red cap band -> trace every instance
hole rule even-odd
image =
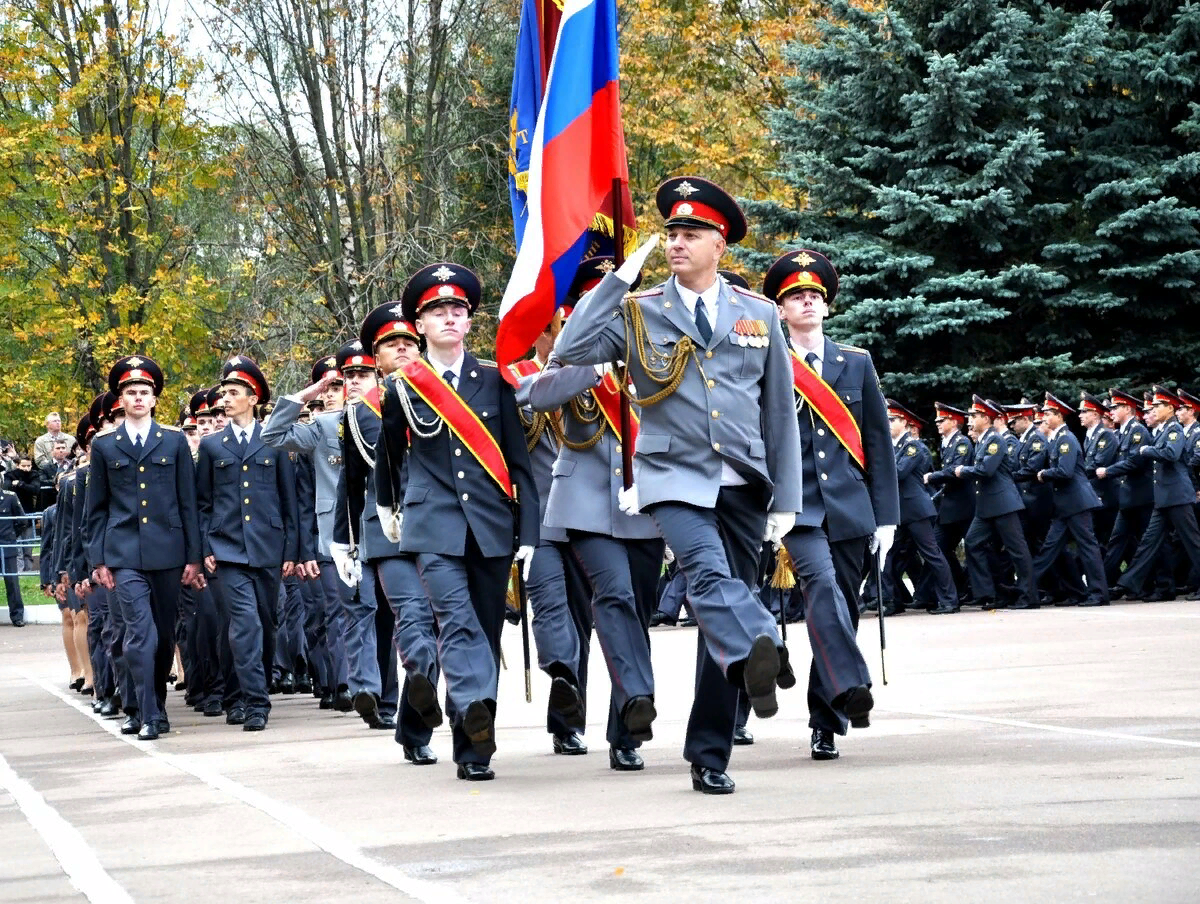
[[[250,375],[241,371],[233,370],[222,381],[222,383],[239,382],[249,386],[256,396],[261,396],[262,392],[261,388],[257,381]]]
[[[781,298],[790,291],[797,289],[814,289],[820,292],[823,297],[827,297],[827,290],[820,278],[814,271],[803,270],[794,273],[785,278],[778,291],[777,298]]]
[[[416,309],[419,314],[424,307],[434,302],[445,302],[458,301],[469,308],[469,301],[465,291],[458,286],[451,283],[444,283],[429,287],[418,299]]]
[[[716,209],[700,202],[682,200],[675,203],[671,210],[671,214],[668,220],[678,217],[684,217],[698,221],[717,229],[724,236],[728,232],[729,224],[723,215]]]

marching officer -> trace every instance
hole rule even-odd
[[[922,478],[928,472],[927,451],[922,455],[922,444],[911,436],[908,429],[909,423],[917,420],[916,416],[898,402],[887,399],[889,422],[895,448],[895,459],[899,490],[900,533],[907,536],[931,573],[937,597],[937,607],[927,610],[932,614],[948,614],[960,611],[957,592],[949,566],[935,536],[934,523],[936,511]],[[885,599],[894,599],[902,574],[898,555],[889,557],[883,578]],[[900,537],[893,549],[900,548]]]
[[[165,385],[162,371],[152,359],[129,355],[118,360],[109,373],[109,390],[120,397],[126,419],[118,429],[93,441],[86,497],[86,529],[92,580],[109,590],[109,604],[119,607],[124,628],[122,651],[135,691],[137,715],[131,713],[121,730],[142,740],[157,740],[160,731],[169,730],[165,708],[166,675],[173,657],[174,631],[181,583],[204,587],[200,562],[202,555],[194,471],[188,445],[180,430],[156,423],[152,411]]]
[[[1194,569],[1200,566],[1200,530],[1197,526],[1195,510],[1195,493],[1188,467],[1183,459],[1185,447],[1184,431],[1174,415],[1180,404],[1178,398],[1164,387],[1156,385],[1152,388],[1155,417],[1159,424],[1157,436],[1152,444],[1139,445],[1136,455],[1152,462],[1154,509],[1132,562],[1113,589],[1113,596],[1118,599],[1128,595],[1137,598],[1151,580],[1154,568],[1167,537],[1168,528],[1173,527]],[[1101,478],[1129,470],[1124,461],[1096,473]]]
[[[376,497],[385,534],[400,537],[401,549],[416,556],[417,570],[429,596],[439,630],[440,666],[445,677],[458,778],[474,782],[495,778],[489,764],[496,747],[494,723],[498,681],[499,648],[508,576],[514,557],[527,569],[538,540],[539,505],[526,442],[513,392],[494,365],[481,363],[465,349],[464,340],[483,291],[476,275],[465,267],[449,262],[428,265],[410,278],[402,294],[401,313],[427,341],[426,353],[387,378],[382,399],[382,437],[376,448]],[[434,700],[418,699],[416,685],[410,686],[411,701],[434,728],[443,717]],[[401,479],[401,468],[407,464],[407,482]]]
[[[833,342],[824,335],[823,324],[837,298],[839,279],[834,265],[822,254],[811,249],[786,252],[771,265],[764,279],[763,294],[776,302],[791,348],[790,358],[803,468],[803,504],[784,543],[794,563],[798,583],[804,587],[805,619],[814,655],[809,676],[808,698],[811,756],[824,761],[838,757],[833,735],[845,735],[848,726],[867,728],[872,701],[869,670],[855,640],[868,552],[876,556],[882,568],[900,519],[896,468],[885,403],[870,354],[861,348]],[[831,563],[835,585],[829,581]]]
[[[255,418],[254,406],[270,401],[270,386],[256,363],[244,356],[234,356],[223,367],[221,384],[228,423],[222,432],[203,438],[197,462],[197,490],[206,570],[219,575],[216,595],[228,625],[230,650],[238,687],[227,716],[228,724],[242,724],[245,731],[265,730],[271,705],[268,694],[268,670],[274,659],[276,607],[281,578],[291,574],[300,554],[294,468],[289,457],[264,444],[261,428]]]
[[[1096,476],[1096,470],[1101,467],[1108,467],[1116,462],[1120,453],[1120,444],[1115,432],[1103,424],[1103,418],[1108,412],[1107,407],[1101,399],[1087,392],[1082,392],[1079,408],[1080,422],[1085,429],[1084,454],[1084,468],[1091,484],[1100,499],[1101,507],[1093,512],[1093,521],[1096,538],[1102,549],[1106,549],[1119,508],[1118,487],[1116,483],[1100,479]]]
[[[1000,413],[997,408],[975,394],[971,410],[972,426],[979,438],[974,464],[955,466],[955,476],[974,478],[976,499],[975,516],[965,537],[966,562],[975,599],[984,609],[1002,608],[1004,604],[998,601],[995,586],[988,562],[989,542],[998,538],[1012,561],[1016,571],[1019,599],[1013,608],[1030,609],[1039,607],[1033,581],[1032,560],[1018,516],[1024,505],[1012,479],[1007,447],[991,424]]]
[[[1092,512],[1100,507],[1101,503],[1086,476],[1083,453],[1075,436],[1066,426],[1065,419],[1071,407],[1047,391],[1043,414],[1050,432],[1047,438],[1048,456],[1046,467],[1038,472],[1036,480],[1053,486],[1055,516],[1034,561],[1034,576],[1036,584],[1065,550],[1068,537],[1074,540],[1087,583],[1086,598],[1077,604],[1083,606],[1106,606],[1109,601],[1101,551],[1092,526]]]
[[[732,287],[716,273],[725,248],[746,236],[746,223],[740,208],[728,194],[707,180],[691,177],[668,179],[659,188],[655,200],[668,228],[666,254],[672,277],[652,290],[625,296],[658,238],[652,238],[579,302],[556,342],[556,352],[566,365],[625,362],[642,410],[633,488],[621,491],[623,511],[650,513],[686,578],[690,602],[699,624],[696,700],[724,717],[721,747],[692,755],[692,788],[710,793],[730,793],[735,787],[725,772],[735,727],[739,688],[744,688],[757,715],[767,718],[776,712],[776,680],[795,681],[783,658],[775,620],[756,594],[762,541],[780,542],[793,526],[801,503],[801,457],[787,346],[774,305],[763,297]]]
[[[1144,534],[1153,510],[1154,490],[1152,471],[1149,459],[1139,454],[1139,449],[1152,443],[1150,432],[1139,419],[1140,404],[1135,396],[1118,389],[1110,389],[1111,408],[1119,439],[1119,458],[1115,463],[1097,469],[1096,475],[1099,480],[1116,480],[1119,509],[1109,539],[1105,557],[1106,578],[1112,591],[1112,597],[1119,599],[1122,592],[1116,585],[1121,575],[1121,564],[1130,562]]]
[[[957,551],[973,519],[975,510],[975,496],[970,481],[957,476],[956,469],[960,466],[972,464],[974,457],[974,444],[962,431],[967,417],[966,411],[935,401],[935,426],[941,436],[940,453],[940,468],[926,473],[924,483],[938,491],[934,498],[938,505],[936,538],[954,578],[959,601],[969,597],[967,577],[958,559]],[[930,595],[923,586],[913,597],[926,600]],[[933,578],[927,575],[927,581]]]

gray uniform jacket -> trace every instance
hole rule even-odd
[[[566,364],[593,364],[627,360],[638,398],[647,399],[664,388],[646,370],[664,366],[686,335],[695,344],[676,390],[655,405],[643,406],[635,460],[635,478],[641,507],[671,501],[712,509],[721,487],[723,463],[764,489],[764,509],[779,512],[799,512],[802,504],[800,442],[794,404],[789,352],[775,305],[764,297],[719,281],[718,311],[709,342],[702,342],[694,319],[678,295],[673,277],[658,287],[626,298],[629,286],[611,272],[575,308],[555,343],[558,356]],[[630,318],[635,304],[640,310],[649,348],[629,348]],[[758,321],[769,335],[744,346],[734,327],[738,320]]]
[[[262,426],[262,438],[265,443],[275,448],[311,455],[314,467],[316,492],[316,508],[318,527],[318,552],[325,561],[330,558],[329,546],[333,539],[337,486],[343,460],[338,430],[342,416],[341,412],[333,411],[320,414],[307,424],[297,423],[304,404],[285,396],[279,399],[273,411]]]
[[[359,399],[346,405],[343,411],[344,456],[345,464],[337,489],[338,496],[334,533],[335,541],[357,547],[360,558],[369,562],[402,554],[399,545],[389,540],[383,532],[377,509],[374,478],[375,452],[380,431],[380,418],[370,406]]]
[[[535,482],[538,491],[541,521],[540,542],[567,542],[566,529],[551,527],[545,522],[553,478],[553,469],[559,453],[559,444],[555,432],[547,426],[541,433],[529,454]],[[527,430],[538,413],[530,404],[530,391],[538,375],[519,377],[515,395],[517,404],[521,410],[522,420]]]
[[[648,515],[627,515],[619,509],[618,492],[623,486],[622,449],[590,390],[600,381],[591,366],[564,366],[558,357],[552,354],[544,370],[533,378],[530,396],[535,410],[546,411],[563,406],[562,425],[566,438],[577,445],[590,440],[598,429],[604,429],[603,437],[587,450],[574,450],[564,443],[553,466],[553,477],[545,520],[553,528],[584,531],[622,539],[652,539],[658,537],[657,527]]]

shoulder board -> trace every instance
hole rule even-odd
[[[157,424],[158,428],[161,429],[175,432],[180,433],[182,432],[178,426],[174,426],[165,424]]]
[[[3,495],[10,496],[16,496],[16,493],[12,491],[6,489],[2,491]]]
[[[841,350],[860,354],[869,355],[870,353],[865,349],[846,344],[835,342],[835,345]]]
[[[663,295],[663,290],[661,286],[638,292],[631,292],[626,294],[627,298],[639,299]]]
[[[774,304],[770,299],[758,292],[738,286],[730,285],[731,291],[740,295],[752,298]]]
[[[493,368],[498,368],[498,365],[495,361],[486,359],[477,359],[477,363],[481,366]]]

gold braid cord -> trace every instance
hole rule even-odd
[[[628,363],[617,381],[623,392],[640,406],[644,407],[656,404],[674,393],[682,381],[690,357],[694,357],[695,347],[691,338],[685,335],[680,338],[669,358],[663,350],[649,339],[640,304],[633,296],[626,296],[626,347],[636,351],[641,368],[649,379],[664,388],[650,396],[636,398],[630,394],[627,375]],[[663,362],[652,367],[647,360],[647,349],[654,361]],[[697,367],[703,374],[703,368],[697,359]]]
[[[549,412],[535,412],[531,418],[526,416],[524,409],[520,409],[519,414],[527,439],[527,451],[532,452],[548,428],[556,442],[561,446],[565,441],[562,428],[557,419]]]
[[[607,428],[607,422],[603,419],[599,406],[590,391],[574,398],[569,403],[572,415],[583,425],[597,423],[596,430],[587,440],[577,443],[567,439],[564,432],[562,443],[574,451],[587,451],[596,445],[603,436]]]

